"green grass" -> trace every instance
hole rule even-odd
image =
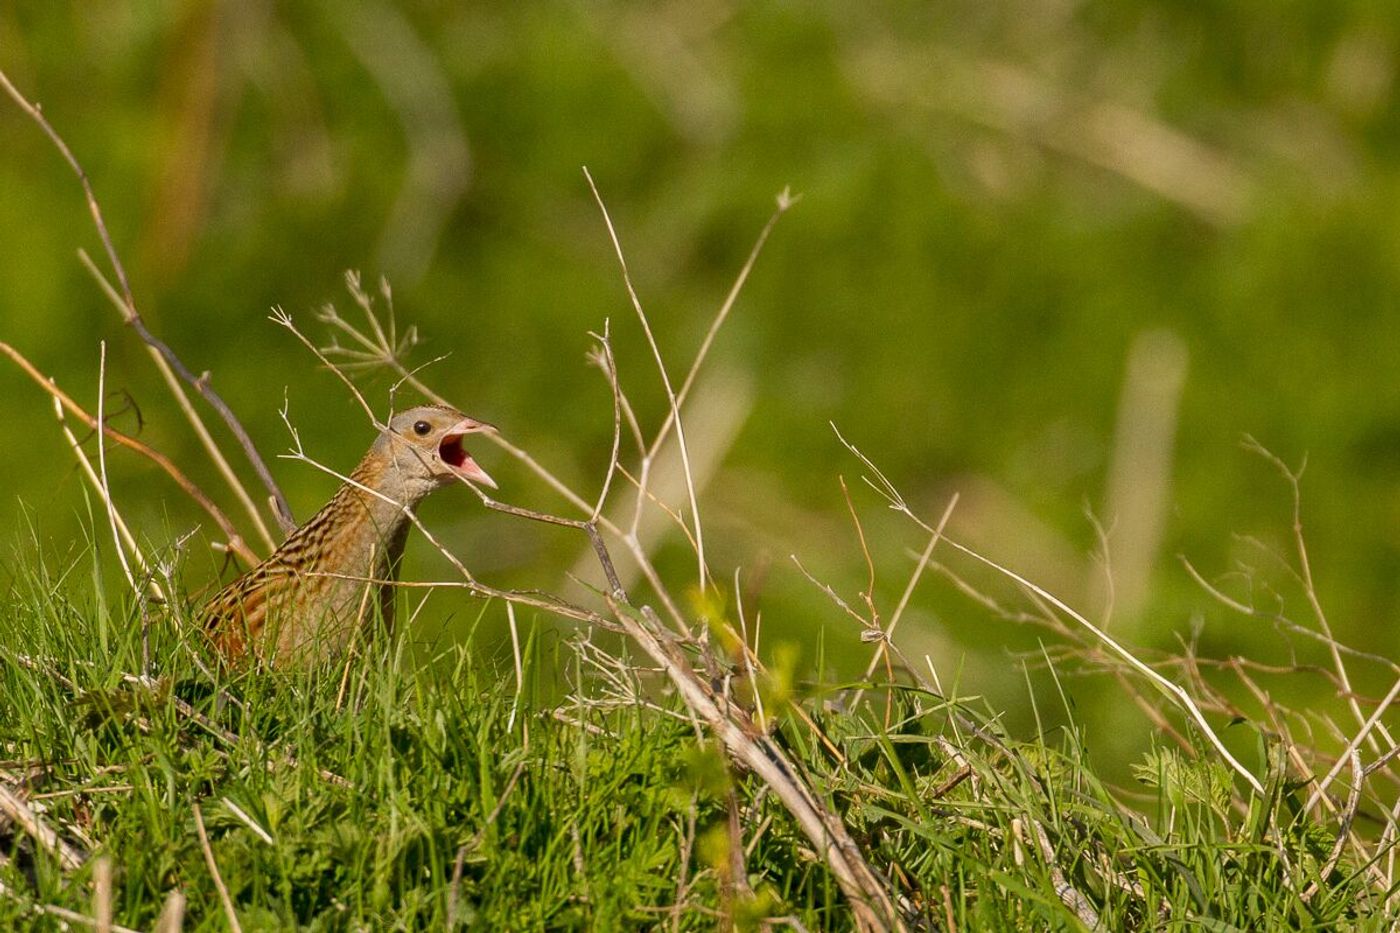
[[[1395,338],[1396,111],[1387,54],[1400,32],[1355,2],[1318,16],[1141,1],[1107,8],[909,11],[902,6],[737,9],[721,17],[558,4],[550,13],[378,4],[384,56],[426,79],[388,94],[362,19],[282,13],[240,26],[235,57],[221,17],[74,16],[59,4],[0,10],[6,69],[37,98],[87,166],[150,322],[197,372],[210,370],[265,452],[283,446],[276,387],[325,463],[348,464],[367,439],[357,410],[326,403],[327,381],[264,316],[273,304],[308,319],[347,264],[389,273],[408,313],[454,355],[432,375],[576,487],[608,459],[607,393],[576,357],[609,315],[640,423],[654,424],[670,400],[637,389],[650,370],[578,165],[593,166],[672,364],[694,347],[778,189],[790,183],[804,205],[777,233],[726,334],[724,381],[750,387],[706,502],[715,566],[742,568],[766,617],[759,688],[785,750],[916,919],[959,928],[1382,928],[1394,925],[1395,703],[1397,594]],[[146,645],[138,612],[95,552],[45,561],[27,544],[0,599],[0,776],[85,862],[66,869],[37,833],[0,814],[0,928],[99,913],[98,876],[112,867],[117,921],[149,928],[177,890],[195,928],[225,925],[216,872],[245,928],[721,928],[784,921],[814,930],[851,927],[849,903],[769,788],[730,767],[654,672],[610,661],[553,619],[529,618],[521,685],[506,649],[501,608],[440,595],[415,630],[377,638],[349,665],[295,673],[212,674],[203,646],[158,612]],[[969,600],[958,577],[922,586],[899,638],[968,673],[954,690],[905,670],[898,690],[841,689],[908,580],[910,535],[828,518],[842,455],[824,425],[835,422],[872,447],[921,508],[976,486],[953,520],[1074,605],[1093,607],[1089,534],[1077,504],[1107,502],[1125,358],[1163,328],[1190,352],[1184,394],[1159,416],[1177,435],[1160,552],[1186,554],[1204,577],[1161,568],[1141,610],[1112,631],[1196,704],[1242,765],[1230,771],[1182,712],[1093,636],[1041,605]],[[7,103],[0,208],[2,333],[82,400],[94,398],[95,336],[120,326],[70,252],[94,241],[67,167]],[[484,580],[522,588],[562,579],[582,546],[576,535],[534,536],[444,497],[427,520]],[[42,403],[7,406],[7,509],[38,508],[59,541],[104,522],[53,514],[81,477],[41,465],[67,458]],[[1243,430],[1314,463],[1307,520],[1329,624],[1301,546],[1282,544],[1278,494],[1225,453]],[[172,425],[136,341],[111,340],[105,388],[141,405],[118,420],[182,463],[196,459],[194,437]],[[1122,156],[1175,137],[1241,201],[1191,207],[1196,184],[1144,185]],[[140,532],[194,527],[193,505],[156,495],[149,463],[112,456],[112,485]],[[461,175],[455,158],[423,160],[417,114],[454,114],[437,125],[471,155],[470,186],[437,195],[413,185],[429,162]],[[1097,111],[1160,131],[1070,146],[1064,131]],[[1314,782],[1371,716],[1383,721],[1332,785],[1324,807],[1306,806]],[[870,615],[855,626],[775,555],[799,551],[821,582]],[[666,585],[685,593],[693,555],[673,539],[655,555]],[[324,475],[279,469],[300,514],[324,498]],[[519,470],[500,474],[513,502],[542,501]],[[218,562],[196,552],[179,565],[196,590]],[[417,196],[442,225],[395,223]],[[783,654],[829,632],[829,659]],[[1027,90],[1057,119],[1022,119]],[[725,656],[688,654],[710,676]],[[174,94],[189,73],[216,77]]]
[[[639,667],[628,673],[641,698],[607,702],[599,676],[552,621],[536,620],[524,635],[524,679],[520,687],[499,645],[468,642],[436,653],[413,645],[411,633],[379,637],[352,663],[293,673],[206,674],[204,648],[163,617],[150,625],[153,683],[141,684],[142,628],[123,596],[102,590],[97,561],[88,552],[66,561],[16,566],[0,615],[0,778],[44,809],[40,818],[89,859],[71,872],[14,824],[0,823],[0,925],[58,924],[40,911],[54,906],[93,915],[92,867],[97,856],[112,858],[114,918],[127,928],[151,928],[171,890],[185,894],[188,928],[223,928],[224,913],[195,828],[195,807],[202,811],[214,858],[244,929],[440,929],[454,923],[478,929],[618,929],[666,926],[697,930],[783,917],[812,930],[851,928],[852,918],[834,882],[773,796],[703,745],[673,697]],[[1115,790],[1097,780],[1076,729],[1010,737],[974,698],[957,700],[915,687],[854,695],[809,685],[802,705],[812,718],[780,717],[779,739],[919,919],[960,929],[1080,929],[1085,925],[1058,892],[1070,885],[1108,929],[1155,927],[1384,929],[1399,918],[1347,853],[1320,879],[1336,831],[1301,816],[1301,789],[1272,777],[1267,798],[1248,800],[1219,763],[1162,747],[1137,765],[1138,786]],[[731,794],[745,848],[747,885],[729,883]]]

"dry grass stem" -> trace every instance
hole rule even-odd
[[[193,807],[193,816],[197,832],[206,863],[217,889],[227,922],[233,933],[242,933],[241,927],[231,897],[220,873],[207,834],[199,806],[196,803]]]
[[[137,309],[127,274],[109,234],[101,208],[85,171],[66,143],[44,116],[39,107],[23,96],[14,86],[5,72],[0,68],[0,86],[39,127],[55,146],[79,180],[95,227],[117,279],[122,301],[124,320],[138,335],[146,345],[157,351],[180,377],[200,394],[219,414],[242,448],[273,501],[276,515],[286,533],[295,527],[285,498],[241,423],[223,400],[211,387],[207,378],[195,376],[165,343],[159,340],[146,326]]]
[[[519,634],[515,611],[515,605],[514,601],[506,600],[506,607],[508,624],[511,641],[513,665],[515,677],[516,688],[507,724],[507,731],[513,730],[520,703],[524,690],[524,675]]]
[[[603,372],[611,390],[613,405],[613,434],[611,451],[603,483],[589,518],[590,522],[597,523],[607,499],[614,478],[619,468],[623,399],[610,340],[610,322],[605,319],[602,335],[593,334],[599,345],[596,355],[597,364]]]
[[[160,601],[164,601],[167,595],[150,572],[149,564],[128,525],[119,512],[113,509],[111,513],[116,523],[119,539],[118,547],[126,549],[146,580],[151,596]],[[53,400],[54,412],[62,433],[81,470],[96,494],[102,497],[104,490],[102,479],[66,421],[63,403],[55,396]]]
[[[525,769],[526,761],[522,760],[517,765],[508,779],[491,810],[484,819],[481,825],[466,844],[466,848],[469,852],[479,847],[484,839],[486,834],[495,823],[503,810],[505,805],[516,786]]]
[[[84,861],[84,855],[59,836],[23,798],[14,793],[6,783],[0,781],[0,812],[33,839],[36,845],[50,853],[65,871],[73,871],[81,867]]]
[[[166,456],[138,440],[104,424],[100,428],[107,437],[149,459],[163,470],[193,500],[212,518],[226,539],[228,548],[249,566],[256,564],[259,560],[221,509]],[[39,386],[60,402],[67,411],[96,432],[99,422],[45,376],[26,358],[6,342],[0,342],[0,350],[14,362]]]
[[[1310,809],[1314,807],[1343,768],[1347,765],[1362,743],[1370,741],[1373,731],[1379,731],[1381,718],[1391,707],[1400,695],[1400,680],[1397,680],[1369,717],[1364,720],[1359,731],[1351,740],[1330,770],[1320,779],[1309,797],[1305,808]],[[1396,746],[1392,742],[1390,749],[1382,758],[1377,759],[1378,765],[1387,762]]]
[[[97,933],[111,933],[113,924],[112,903],[112,862],[110,856],[102,856],[94,860],[93,869],[94,894],[93,901],[94,925]]]
[[[589,171],[585,166],[583,172],[601,212],[620,265],[627,292],[643,329],[663,383],[674,423],[689,501],[696,546],[698,584],[702,590],[709,584],[705,558],[703,529],[690,462],[690,456],[680,412],[680,405],[648,319],[633,285],[623,251],[610,215]]]
[[[801,195],[793,195],[787,187],[776,196],[776,208],[760,231],[748,255],[719,310],[710,324],[676,396],[676,408],[683,406],[688,397],[706,357],[719,331],[728,318],[772,231],[781,217],[801,199]],[[675,422],[674,410],[668,413],[646,453],[649,458],[655,456]]]
[[[939,521],[930,535],[929,542],[920,554],[914,570],[888,623],[862,678],[865,682],[870,680],[883,657],[888,653],[887,645],[891,642],[896,628],[915,590],[924,570],[928,565],[935,547],[942,536],[947,523],[951,517],[959,498],[956,492],[950,499]]]
[[[100,486],[98,491],[111,529],[116,555],[129,586],[139,600],[142,594],[130,565],[119,526],[125,524],[120,520],[112,495],[107,473],[105,433],[97,430],[97,442]],[[104,412],[106,388],[106,342],[99,343],[100,348],[96,424],[105,426]]]
[[[1085,895],[1068,882],[1059,864],[1047,833],[1038,821],[1032,819],[1028,821],[1035,834],[1035,845],[1050,872],[1055,891],[1065,905],[1073,911],[1080,922],[1092,930],[1100,928],[1100,919],[1092,904]],[[1013,830],[1022,831],[1025,824],[1019,820],[1013,820]]]
[[[1298,635],[1325,645],[1340,656],[1353,658],[1380,665],[1400,675],[1400,664],[1387,657],[1355,649],[1323,633],[1309,628],[1276,612],[1264,611],[1235,599],[1207,580],[1188,558],[1179,554],[1177,559],[1196,584],[1220,604],[1244,616],[1264,621]],[[1337,684],[1339,693],[1347,691],[1341,679],[1334,671],[1326,675]]]
[[[235,472],[191,401],[188,393],[166,359],[154,345],[146,344],[147,351],[171,394],[195,433],[205,451],[226,483],[248,515],[265,547],[270,551],[277,546],[260,510]],[[84,249],[78,249],[78,255],[81,262],[107,298],[125,319],[128,311],[126,304]]]

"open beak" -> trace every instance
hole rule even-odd
[[[458,476],[472,483],[494,489],[498,488],[496,483],[482,467],[467,452],[463,445],[463,439],[468,433],[495,432],[494,426],[468,418],[464,418],[445,433],[439,447],[439,456]]]

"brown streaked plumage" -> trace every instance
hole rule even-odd
[[[433,491],[461,479],[495,488],[494,480],[462,449],[463,436],[491,428],[447,407],[424,406],[396,414],[345,483],[319,512],[291,533],[273,555],[219,591],[199,612],[203,627],[221,654],[234,662],[251,652],[273,664],[321,659],[343,650],[358,627],[372,617],[377,602],[387,622],[392,617],[393,587],[381,582],[395,580],[410,524],[407,513]]]

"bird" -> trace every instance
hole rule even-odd
[[[392,625],[393,590],[414,510],[429,493],[461,481],[495,489],[495,480],[464,450],[463,439],[472,433],[495,432],[495,428],[443,405],[426,405],[394,413],[348,479],[313,517],[292,531],[272,555],[219,590],[197,613],[203,630],[226,663],[237,664],[251,657],[272,667],[314,663],[343,654],[357,630],[372,622],[376,611]]]

